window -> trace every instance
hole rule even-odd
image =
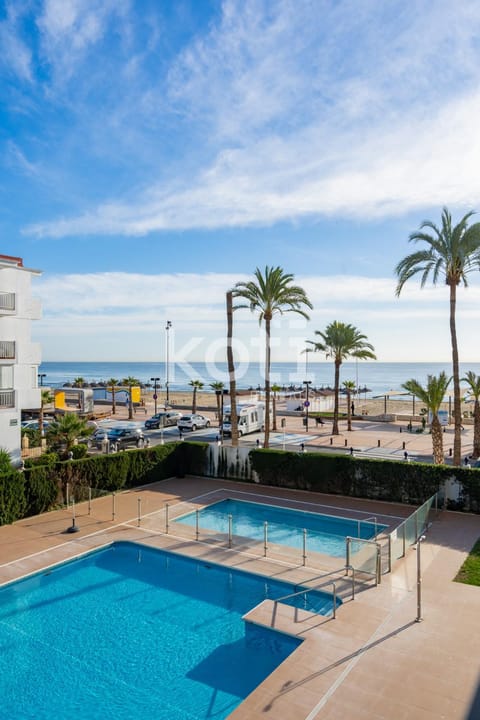
[[[13,389],[13,365],[0,365],[0,389]]]

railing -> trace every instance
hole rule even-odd
[[[364,523],[369,522],[373,520],[375,529],[374,534],[374,538],[375,540],[378,534],[378,530],[377,517],[375,516],[371,516],[361,520],[357,520],[358,526],[358,537],[361,537],[361,523],[364,522]]]
[[[350,570],[364,573],[375,578],[375,584],[378,585],[381,581],[382,570],[381,563],[381,544],[375,540],[369,540],[360,538],[346,537],[346,561],[345,566],[347,575]]]
[[[5,359],[15,359],[15,345],[16,345],[15,341],[6,341],[0,340],[0,360]]]
[[[15,390],[9,390],[0,390],[0,408],[10,408],[15,407]]]
[[[318,587],[312,587],[310,588],[303,588],[302,590],[277,598],[273,601],[275,606],[280,602],[284,602],[303,595],[304,596],[313,591],[318,591]],[[332,616],[334,620],[336,618],[337,592],[336,583],[332,581],[331,585],[332,589],[332,603],[333,605]],[[354,589],[352,595],[352,600],[354,596]]]
[[[389,543],[389,571],[391,571],[393,562],[405,556],[407,548],[417,543],[418,538],[425,533],[430,524],[429,518],[432,508],[438,511],[438,493],[436,493],[430,498],[419,508],[388,535]]]
[[[11,312],[15,311],[15,307],[16,303],[15,302],[16,298],[15,293],[7,292],[0,292],[0,312],[5,311]]]

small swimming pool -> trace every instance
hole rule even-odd
[[[233,499],[226,499],[201,509],[198,515],[199,527],[219,533],[229,534],[229,516],[232,516],[232,534],[260,541],[264,540],[264,523],[268,522],[268,542],[296,548],[303,548],[304,528],[307,532],[306,539],[307,550],[338,557],[345,557],[346,536],[370,539],[389,526],[373,522],[372,518],[361,521],[340,517]],[[196,526],[196,513],[192,512],[175,519],[175,522]]]
[[[1,716],[5,718],[47,720],[74,716],[75,720],[124,720],[222,720],[300,644],[298,639],[242,621],[242,616],[265,598],[279,598],[295,590],[287,583],[134,544],[123,542],[0,588],[0,682]],[[296,599],[300,606],[327,614],[332,611],[332,596],[314,591]]]

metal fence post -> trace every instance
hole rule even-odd
[[[267,548],[268,532],[268,523],[266,520],[264,523],[264,557],[268,556],[267,555],[267,551],[268,547]]]
[[[348,573],[348,569],[350,566],[350,560],[351,548],[350,550],[351,539],[348,535],[346,538],[346,561],[347,575]]]
[[[169,505],[167,502],[165,505],[165,533],[168,534],[169,528]]]
[[[69,484],[67,481],[66,486],[66,505],[68,509],[69,503]]]
[[[92,496],[91,492],[91,488],[89,485],[88,490],[88,515],[91,515],[91,502]]]
[[[141,521],[141,498],[138,498],[137,504],[138,506],[138,527],[140,527]]]
[[[307,534],[307,530],[305,529],[303,529],[303,566],[307,565],[306,564],[306,548]]]
[[[115,492],[112,492],[112,521],[116,520],[115,519],[115,513],[116,509],[115,504]]]
[[[199,536],[199,511],[200,510],[196,509],[195,514],[195,525],[196,539],[198,542]]]
[[[232,516],[230,513],[228,516],[228,547],[231,548],[232,546]]]
[[[333,619],[336,619],[336,585],[337,584],[333,583]]]

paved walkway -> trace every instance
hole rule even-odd
[[[421,546],[423,622],[414,622],[417,614],[417,553],[411,548],[405,560],[397,562],[392,573],[384,576],[379,587],[359,587],[354,601],[344,585],[342,605],[335,620],[265,601],[248,618],[303,637],[304,643],[232,713],[231,720],[315,720],[381,720],[439,720],[479,720],[480,710],[470,708],[480,682],[480,589],[452,582],[466,555],[480,535],[480,517],[446,511],[439,515]],[[164,505],[187,500],[201,505],[201,497],[218,491],[228,483],[203,478],[172,479],[116,496],[114,507],[111,496],[94,501],[90,516],[86,504],[79,506],[76,521],[80,531],[72,535],[65,532],[72,523],[71,512],[60,510],[0,528],[0,584],[119,539],[128,539],[219,562],[296,582],[315,584],[318,569],[262,557],[247,550],[242,552],[165,533],[162,517]],[[396,521],[412,509],[402,506],[229,482],[228,487],[239,492],[251,492],[314,504],[341,513],[347,507],[358,513],[381,514]],[[142,518],[138,528],[137,509],[141,498]]]

